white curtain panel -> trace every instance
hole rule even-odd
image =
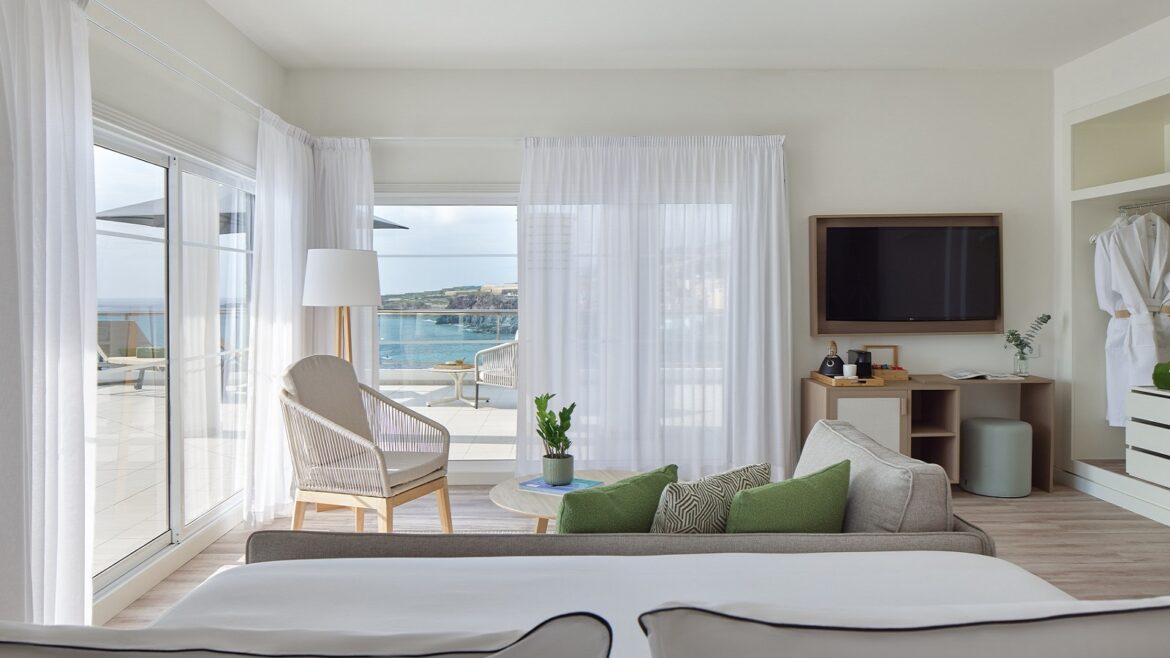
[[[96,360],[95,247],[92,118],[85,5],[69,0],[0,1],[0,236],[0,344],[5,345],[5,375],[0,381],[0,501],[0,618],[41,623],[79,624],[88,621],[91,598],[90,492],[95,423]]]
[[[244,500],[245,519],[255,525],[292,513],[292,471],[278,399],[284,370],[296,360],[310,354],[305,310],[301,303],[307,244],[306,228],[313,210],[314,169],[311,136],[265,110],[261,117],[258,141],[250,341],[253,350],[249,366],[248,413]]]
[[[177,305],[181,322],[179,348],[173,356],[172,367],[181,368],[182,388],[179,399],[183,439],[204,441],[209,437],[218,436],[220,431],[219,402],[221,383],[221,367],[219,358],[208,359],[209,355],[218,354],[221,349],[219,292],[220,288],[220,265],[219,252],[204,245],[218,244],[220,223],[219,186],[215,181],[185,173],[182,178],[181,210],[183,219],[182,296],[177,300],[172,300],[172,308]]]
[[[520,204],[520,397],[518,417],[518,471],[537,471],[542,450],[534,428],[532,396],[555,392],[554,407],[577,403],[570,435],[578,468],[646,469],[677,462],[682,477],[690,478],[749,463],[771,462],[779,474],[789,470],[784,438],[792,424],[789,304],[788,226],[782,137],[740,137],[529,138],[525,143]]]
[[[248,456],[245,467],[245,519],[254,526],[291,513],[293,477],[278,399],[284,370],[297,360],[313,353],[334,353],[335,317],[333,310],[302,307],[305,266],[308,248],[372,249],[373,205],[373,174],[368,140],[345,138],[314,138],[265,109],[262,113],[258,145],[252,293],[250,385],[248,400]],[[378,382],[376,313],[372,308],[354,309],[353,314],[354,362],[360,380],[373,386]]]
[[[313,143],[315,164],[314,213],[309,231],[309,248],[356,249],[373,250],[373,210],[374,198],[372,164],[368,140],[353,138],[314,138]],[[376,309],[370,307],[352,308],[353,362],[359,381],[376,387],[379,379],[378,339]],[[310,309],[313,347],[317,353],[335,353],[335,311],[330,308]]]

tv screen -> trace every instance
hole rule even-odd
[[[830,227],[826,229],[825,310],[827,320],[885,322],[994,320],[999,316],[1001,292],[1000,232],[998,227],[976,226],[949,227]]]

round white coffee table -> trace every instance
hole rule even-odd
[[[536,518],[535,533],[546,533],[549,520],[558,516],[562,496],[519,489],[519,483],[541,476],[537,474],[530,474],[510,479],[494,486],[490,492],[490,498],[493,503],[504,509]],[[599,480],[606,485],[639,474],[635,471],[613,470],[582,470],[575,473],[575,479]]]
[[[428,369],[432,372],[443,373],[452,377],[454,390],[452,396],[426,402],[426,406],[430,407],[439,404],[443,404],[451,402],[462,402],[471,406],[475,406],[475,401],[464,397],[463,389],[464,381],[464,375],[470,373],[474,373],[474,367],[469,366],[464,368],[444,367],[435,366]]]

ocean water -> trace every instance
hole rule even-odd
[[[460,359],[470,362],[477,351],[516,339],[516,315],[504,313],[497,315],[464,316],[402,315],[379,315],[380,361],[383,369],[427,368],[437,363]],[[166,318],[161,304],[155,301],[103,301],[98,308],[98,321],[119,321],[130,320],[136,322],[142,334],[152,345],[166,345]],[[223,345],[230,346],[247,341],[246,316],[238,309],[239,316],[236,322],[222,322]]]
[[[445,361],[462,359],[470,363],[477,351],[513,340],[516,334],[516,316],[511,314],[481,316],[379,315],[380,345],[380,360],[382,369],[425,368]],[[442,322],[440,318],[452,319],[449,323]]]

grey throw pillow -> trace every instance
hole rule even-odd
[[[650,532],[679,534],[690,533],[707,534],[724,532],[733,497],[739,491],[770,483],[770,464],[756,464],[709,476],[690,482],[678,482],[668,484],[661,495]]]

